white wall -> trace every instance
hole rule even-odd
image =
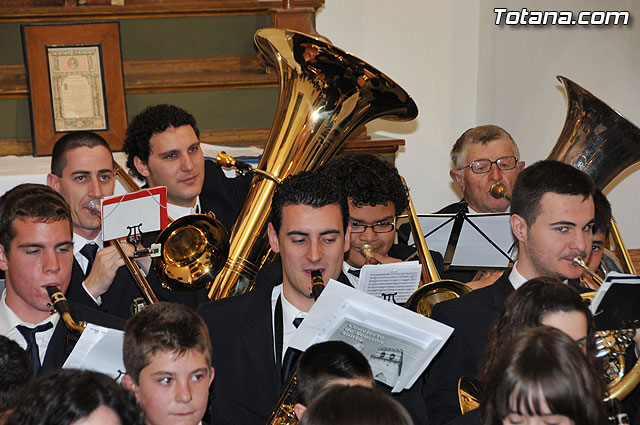
[[[317,30],[337,45],[355,54],[385,72],[412,95],[421,110],[418,119],[409,123],[390,123],[378,120],[368,125],[369,130],[405,138],[406,146],[397,156],[397,166],[412,189],[412,196],[420,212],[431,212],[459,198],[448,177],[450,148],[457,137],[469,127],[493,122],[507,129],[518,143],[523,159],[529,164],[547,157],[559,135],[566,116],[566,97],[555,75],[563,75],[577,82],[635,123],[640,124],[640,81],[637,77],[640,63],[640,27],[633,21],[640,18],[640,3],[629,0],[532,1],[510,0],[453,1],[423,0],[327,0],[317,17]],[[629,10],[632,18],[631,25],[577,27],[494,26],[496,7],[536,10]],[[640,202],[633,192],[640,180],[637,166],[606,189],[624,238],[630,248],[640,248],[640,227],[635,224]]]

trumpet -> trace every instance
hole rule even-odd
[[[359,251],[361,255],[365,258],[365,264],[377,264],[378,262],[373,258],[372,254],[375,250],[371,244],[365,244],[360,247]]]
[[[502,182],[498,181],[494,183],[493,183],[491,187],[490,188],[490,193],[493,197],[497,199],[504,198],[509,201],[511,201],[511,194],[507,192],[507,188],[506,187]]]
[[[573,259],[573,263],[577,265],[583,269],[591,278],[593,281],[598,287],[602,285],[603,281],[601,277],[591,270],[584,261],[582,257],[576,257]]]

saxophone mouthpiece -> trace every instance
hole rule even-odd
[[[321,271],[317,270],[311,270],[312,284],[312,295],[314,298],[316,301],[324,289],[325,285],[323,280]]]

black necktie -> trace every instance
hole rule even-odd
[[[301,354],[301,351],[289,347],[286,352],[282,364],[282,369],[283,385],[286,385],[291,376],[292,372],[296,366],[298,358]],[[292,322],[295,328],[298,328],[301,323],[304,319],[303,317],[296,317]]]
[[[93,243],[88,243],[79,251],[88,261],[88,263],[85,274],[85,277],[89,275],[96,255],[98,250],[97,244]]]
[[[43,332],[48,330],[52,328],[53,326],[51,322],[47,322],[34,328],[30,328],[26,326],[20,325],[17,326],[18,331],[21,333],[27,343],[26,351],[32,363],[33,367],[34,375],[37,375],[41,367],[39,351],[38,344],[37,346],[35,335],[38,332]]]
[[[361,269],[350,268],[348,271],[348,273],[354,276],[359,278]]]

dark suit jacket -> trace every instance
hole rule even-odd
[[[71,281],[67,293],[68,299],[91,308],[100,310],[111,315],[116,316],[125,320],[137,312],[137,308],[144,299],[143,295],[134,279],[126,267],[121,267],[117,272],[111,287],[101,297],[102,304],[98,306],[82,286],[84,275],[80,266],[74,258]],[[167,289],[162,286],[152,268],[146,278],[152,290],[160,301],[166,301],[184,304],[195,310],[202,303],[209,300],[204,289],[193,291],[175,291]]]
[[[512,269],[507,269],[494,284],[474,291],[460,298],[436,304],[431,318],[455,328],[452,336],[428,368],[426,378],[425,397],[430,425],[444,424],[460,415],[460,411],[457,394],[457,381],[463,376],[476,380],[480,361],[483,359],[490,329],[497,319],[506,299],[515,290],[508,278]]]
[[[205,178],[202,190],[200,194],[200,202],[203,212],[213,212],[218,220],[223,224],[230,234],[239,213],[244,205],[252,180],[252,176],[238,176],[234,178],[227,178],[221,168],[212,161],[207,160],[205,163]]]
[[[199,307],[198,312],[203,318],[209,329],[213,348],[213,365],[215,369],[215,378],[210,392],[212,424],[263,425],[268,419],[279,398],[280,390],[279,374],[274,351],[271,302],[272,285],[265,285],[248,293],[204,304]]]
[[[39,375],[41,375],[61,368],[75,345],[75,341],[69,339],[70,334],[66,327],[61,317],[57,324],[49,343]],[[120,330],[124,329],[124,321],[116,317],[109,315],[97,310],[89,308],[81,304],[71,302],[72,316],[76,322],[85,321],[102,326]]]

